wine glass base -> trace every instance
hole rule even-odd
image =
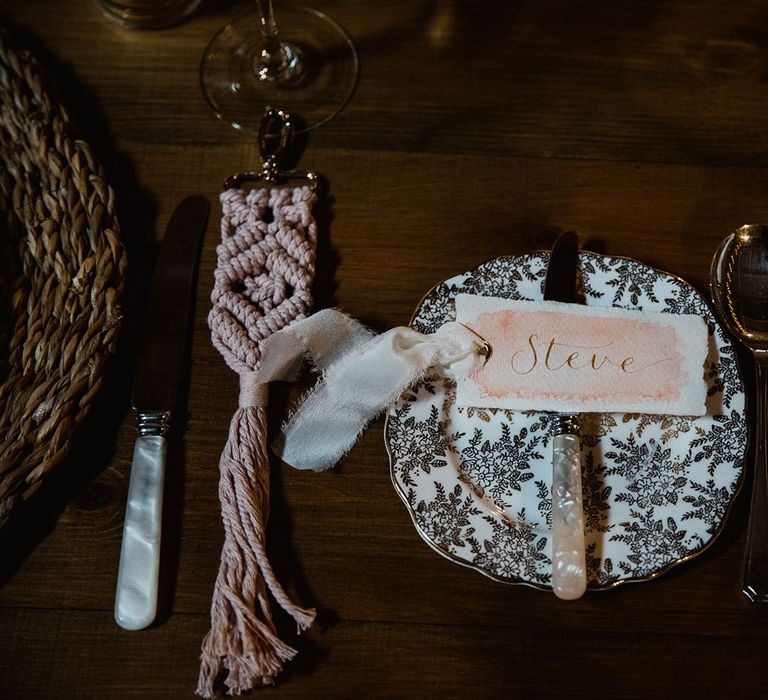
[[[291,115],[297,134],[325,124],[347,104],[355,88],[359,73],[359,59],[352,40],[343,28],[327,15],[309,8],[278,7],[275,16],[280,40],[289,54],[296,54],[304,69],[298,73],[293,73],[290,80],[273,79],[254,69],[263,46],[260,18],[256,13],[239,16],[214,35],[205,53],[200,68],[200,79],[204,94],[217,116],[235,129],[258,130],[262,116],[267,108],[281,109]]]

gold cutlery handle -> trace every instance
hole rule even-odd
[[[742,590],[749,600],[755,603],[768,603],[768,475],[767,434],[768,406],[768,354],[755,353],[757,395],[754,441],[754,459],[753,482],[749,521],[742,571]]]

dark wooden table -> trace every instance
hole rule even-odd
[[[706,294],[710,260],[721,238],[743,223],[768,220],[768,13],[763,2],[702,0],[516,1],[401,0],[379,3],[321,0],[313,4],[343,22],[357,43],[363,72],[349,108],[311,135],[300,164],[323,172],[331,187],[321,210],[318,307],[337,306],[380,331],[407,323],[417,302],[433,284],[492,258],[547,247],[560,230],[576,230],[589,250],[632,257],[682,277]],[[0,6],[0,14],[18,39],[35,49],[88,142],[103,162],[117,197],[123,238],[131,259],[121,345],[97,405],[79,431],[71,455],[39,496],[3,536],[0,563],[0,697],[192,697],[223,536],[217,493],[218,459],[237,400],[237,379],[213,349],[206,324],[218,236],[216,206],[204,245],[197,292],[187,423],[169,464],[160,615],[147,631],[127,632],[115,626],[112,609],[134,430],[129,401],[135,329],[156,244],[177,201],[192,191],[216,200],[224,176],[259,162],[255,139],[215,121],[198,87],[198,61],[210,37],[237,10],[235,4],[211,2],[187,23],[169,30],[131,33],[107,22],[87,0],[29,0]],[[552,695],[622,697],[766,697],[768,609],[750,605],[740,593],[740,571],[751,481],[748,477],[723,533],[705,553],[656,579],[565,603],[532,588],[499,584],[439,556],[422,541],[392,486],[379,419],[334,471],[302,474],[274,462],[270,548],[278,574],[300,601],[319,608],[320,622],[299,640],[281,617],[281,631],[300,649],[270,697],[523,697]],[[278,426],[295,386],[273,405],[271,419]]]

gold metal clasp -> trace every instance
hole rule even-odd
[[[271,108],[267,108],[260,122],[258,137],[259,151],[261,162],[261,170],[240,172],[227,178],[224,183],[224,189],[239,188],[246,182],[263,182],[273,184],[283,184],[290,180],[306,180],[313,191],[317,189],[319,178],[317,174],[311,171],[288,170],[284,171],[280,169],[280,162],[291,142],[293,126],[289,114],[283,110]]]

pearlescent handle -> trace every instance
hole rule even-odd
[[[140,436],[135,443],[130,479],[117,585],[115,608],[115,620],[123,629],[138,630],[147,627],[154,619],[156,612],[159,571],[163,490],[167,448],[164,436]]]
[[[580,458],[580,445],[578,436],[566,433],[554,435],[553,441],[552,529],[552,586],[557,597],[567,600],[573,600],[583,595],[586,589],[586,572],[584,522]]]

